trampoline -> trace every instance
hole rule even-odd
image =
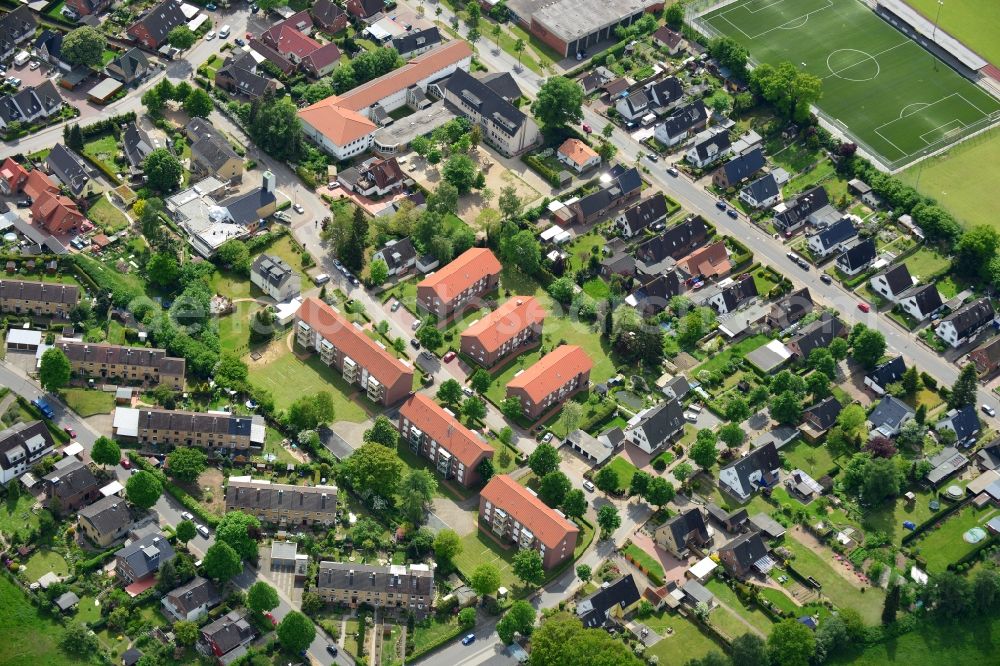
[[[973,527],[964,533],[963,538],[967,543],[974,544],[980,542],[987,537],[986,531],[980,527]]]

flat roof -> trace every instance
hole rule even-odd
[[[42,343],[42,332],[37,330],[29,330],[17,328],[12,328],[8,330],[7,340],[7,344],[15,344],[37,346]]]
[[[765,345],[751,352],[746,355],[746,360],[756,367],[765,372],[769,372],[775,369],[790,359],[791,354],[785,345],[778,340],[773,340]]]
[[[377,146],[390,147],[408,144],[415,138],[429,133],[455,118],[456,114],[446,107],[443,102],[439,101],[426,108],[400,119],[385,127],[378,129],[374,135],[374,140]]]
[[[531,15],[533,19],[543,24],[551,32],[564,41],[569,42],[588,35],[620,21],[630,15],[644,10],[650,3],[643,0],[556,0],[534,10]]]
[[[133,437],[138,437],[139,409],[131,408],[117,407],[113,416],[113,429],[116,436]]]
[[[88,92],[88,96],[98,99],[104,99],[116,93],[123,88],[123,84],[115,79],[110,78],[106,78],[95,86]]]

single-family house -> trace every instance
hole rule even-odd
[[[781,195],[780,187],[773,172],[764,175],[751,182],[741,189],[739,193],[739,199],[753,208],[769,209],[780,201]]]
[[[793,199],[785,203],[783,209],[775,211],[773,222],[780,231],[788,233],[793,232],[805,224],[809,216],[829,204],[829,198],[825,189],[822,185],[818,185],[800,194]]]
[[[719,549],[718,554],[721,563],[736,578],[745,579],[757,572],[766,573],[773,565],[769,555],[769,549],[759,532],[753,531],[738,537]]]
[[[857,237],[857,230],[850,218],[844,217],[837,222],[817,232],[809,237],[807,243],[808,247],[813,254],[822,259],[837,251],[843,250],[847,243]]]
[[[814,305],[808,287],[803,287],[790,293],[773,303],[765,321],[771,329],[783,330],[796,323],[813,311]]]
[[[61,59],[61,48],[64,34],[58,31],[45,28],[42,32],[35,40],[33,44],[33,50],[36,57],[54,66],[68,70],[72,69],[72,65],[68,65]]]
[[[639,286],[634,292],[626,297],[625,304],[637,309],[643,317],[653,316],[664,310],[669,304],[671,298],[680,294],[681,290],[679,277],[675,271],[669,271],[647,281]]]
[[[666,229],[658,235],[640,244],[634,254],[638,271],[647,275],[657,275],[674,266],[678,260],[702,246],[708,237],[709,229],[703,217],[697,215],[688,218],[684,221]]]
[[[640,119],[650,111],[649,99],[644,89],[639,89],[634,91],[630,94],[618,100],[615,106],[617,113],[631,122]]]
[[[240,611],[233,610],[201,628],[198,646],[199,651],[218,660],[220,663],[229,664],[245,654],[248,646],[258,634],[252,625]]]
[[[651,109],[665,109],[673,106],[683,98],[684,94],[684,86],[678,78],[670,76],[656,82],[646,85],[646,93],[649,100],[649,105]]]
[[[982,471],[1000,470],[1000,439],[999,437],[977,451],[976,456],[977,464]]]
[[[389,276],[396,276],[406,274],[416,264],[416,251],[409,237],[389,240],[380,248],[373,253],[372,260],[381,260],[385,262],[389,270]]]
[[[385,0],[348,0],[346,4],[347,11],[358,19],[368,19],[375,16],[384,11],[385,7]]]
[[[13,55],[20,44],[34,36],[37,26],[37,22],[32,12],[27,5],[22,5],[0,16],[0,59],[5,59]]]
[[[421,30],[414,30],[395,37],[391,40],[390,45],[405,59],[410,58],[423,53],[440,44],[443,40],[439,30],[436,26],[432,26]]]
[[[757,490],[763,487],[774,487],[778,481],[778,473],[781,466],[776,446],[770,442],[746,454],[736,461],[721,469],[719,473],[719,480],[721,488],[743,502],[747,501]]]
[[[100,484],[87,464],[79,461],[75,461],[64,467],[56,469],[43,477],[42,484],[45,495],[45,504],[52,511],[58,514],[74,514],[79,509],[97,500],[100,496]]]
[[[729,253],[724,240],[718,240],[695,250],[686,256],[678,260],[676,266],[684,274],[690,278],[700,279],[725,277],[731,270]]]
[[[742,154],[737,155],[729,160],[715,171],[712,178],[713,184],[723,190],[732,187],[751,177],[763,168],[766,163],[763,150],[758,147]]]
[[[685,154],[685,158],[688,163],[697,168],[702,169],[732,153],[732,145],[727,129],[719,127],[705,130],[697,135],[692,145]]]
[[[699,507],[694,506],[676,515],[657,528],[654,534],[654,542],[675,557],[685,559],[689,556],[692,547],[700,551],[711,542],[711,536],[704,518]]]
[[[807,436],[811,435],[815,438],[821,435],[835,425],[838,417],[843,408],[840,402],[832,395],[803,410],[803,430]]]
[[[965,305],[947,316],[940,322],[935,330],[936,335],[953,348],[958,347],[974,339],[977,334],[994,320],[994,311],[989,298],[981,298]]]
[[[905,312],[918,321],[922,321],[928,318],[940,308],[943,304],[940,294],[934,284],[928,284],[914,286],[902,293],[899,297],[898,304]]]
[[[668,147],[672,147],[684,141],[695,132],[699,131],[707,125],[708,119],[708,114],[703,102],[699,99],[692,103],[678,109],[655,128],[654,133],[655,140]]]
[[[662,192],[657,192],[624,211],[615,218],[614,222],[616,227],[625,238],[632,238],[651,226],[666,220],[668,209],[667,199]]]
[[[251,52],[245,51],[234,55],[227,56],[222,66],[216,70],[214,81],[216,85],[224,90],[241,96],[249,100],[258,99],[266,94],[275,92],[280,85],[275,79],[259,73],[257,60]]]
[[[859,179],[855,178],[848,181],[848,191],[858,196],[865,204],[874,209],[879,208],[882,203],[882,199],[874,191],[871,186]]]
[[[869,415],[867,421],[872,434],[891,438],[896,436],[904,423],[915,417],[915,411],[910,406],[893,396],[886,394]]]
[[[573,138],[569,138],[561,144],[557,151],[557,159],[562,163],[568,166],[577,173],[581,173],[589,169],[600,165],[601,161],[600,155],[588,145],[579,139]]]
[[[369,198],[385,196],[402,188],[406,177],[395,157],[382,159],[374,157],[364,162],[360,167],[351,167],[340,172],[337,178],[344,188]]]
[[[127,28],[127,35],[150,51],[157,51],[166,41],[168,35],[173,28],[186,24],[188,20],[181,3],[174,0],[163,0],[134,23]]]
[[[676,55],[683,49],[684,39],[681,34],[665,26],[662,26],[654,32],[652,36],[652,40],[667,50],[667,53],[672,56]]]
[[[185,621],[196,622],[222,601],[218,588],[209,580],[200,576],[196,576],[189,582],[173,589],[161,598],[161,603],[168,616],[172,617],[177,621]]]
[[[96,170],[83,160],[79,155],[67,148],[62,143],[58,143],[53,146],[45,161],[49,173],[57,178],[61,184],[67,188],[74,197],[89,197],[99,189]]]
[[[898,356],[877,366],[864,377],[864,385],[880,396],[886,393],[890,385],[901,380],[906,370],[905,363],[902,356]]]
[[[314,23],[322,28],[326,32],[334,34],[346,28],[348,23],[348,16],[345,9],[332,0],[316,0],[310,10]]]
[[[51,80],[46,80],[34,86],[24,88],[17,92],[8,94],[0,97],[0,130],[5,131],[13,123],[30,124],[53,117],[60,112],[64,102],[56,87]]]
[[[133,47],[110,61],[105,67],[104,73],[128,86],[134,84],[145,78],[150,72],[150,62],[145,53],[137,47]]]
[[[128,585],[146,580],[154,576],[165,563],[173,559],[175,555],[173,548],[165,536],[156,532],[133,541],[115,553],[115,571],[118,577]]]
[[[902,262],[872,277],[869,282],[873,291],[892,302],[896,303],[904,292],[913,287],[913,280],[905,263]]]
[[[45,456],[51,453],[54,447],[54,442],[52,436],[44,422],[38,421],[20,422],[0,431],[0,484],[5,485],[11,481],[18,478],[35,465]]]
[[[213,177],[222,182],[241,181],[243,172],[243,160],[235,151],[226,137],[207,121],[200,118],[192,118],[185,127],[185,131],[191,141],[191,170],[202,177]]]
[[[708,304],[715,308],[719,314],[727,314],[738,310],[757,298],[758,294],[755,281],[751,274],[744,274],[724,287],[708,299]]]
[[[967,448],[977,440],[981,430],[981,425],[974,405],[966,405],[962,407],[949,410],[945,416],[935,424],[935,428],[939,433],[946,429],[955,433],[956,438],[955,445]]]
[[[604,585],[594,593],[577,602],[575,610],[584,627],[590,629],[606,627],[611,620],[621,621],[628,610],[640,600],[640,594],[632,574],[627,574],[610,583]]]
[[[788,350],[802,360],[807,359],[812,350],[821,347],[827,347],[835,337],[846,337],[849,331],[845,325],[833,314],[829,312],[823,312],[818,319],[805,326],[785,344]]]
[[[975,364],[978,372],[982,376],[992,375],[1000,366],[1000,336],[993,338],[969,353],[969,360]]]
[[[926,475],[926,480],[932,487],[936,488],[966,468],[970,462],[955,446],[948,446],[926,460],[933,467]]]
[[[124,126],[121,137],[123,153],[129,165],[129,172],[132,176],[144,178],[144,159],[155,149],[153,142],[149,135],[133,121]]]
[[[625,168],[618,165],[608,174],[612,177],[606,182],[602,182],[600,189],[569,204],[568,207],[573,216],[573,221],[582,224],[589,224],[600,220],[614,208],[630,201],[637,199],[641,196],[642,182],[640,173],[635,167]]]
[[[81,530],[94,544],[101,548],[107,548],[114,542],[126,535],[132,523],[131,513],[125,499],[115,495],[109,495],[77,511],[78,522]]]
[[[646,453],[651,454],[659,450],[683,432],[684,426],[683,408],[680,402],[675,399],[666,401],[641,411],[629,420],[624,430],[627,440],[632,444]]]
[[[839,270],[846,275],[853,276],[868,268],[875,259],[877,254],[875,242],[873,238],[868,238],[858,242],[840,254],[836,260],[836,265]]]
[[[250,276],[252,284],[256,286],[278,303],[282,303],[290,300],[300,294],[301,277],[280,257],[262,253],[256,257],[251,266]]]

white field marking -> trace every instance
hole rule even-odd
[[[938,141],[945,139],[956,131],[960,131],[968,126],[965,123],[957,119],[952,120],[924,133],[919,136],[928,146],[932,145]],[[953,130],[948,130],[941,134],[940,138],[934,141],[930,141],[926,138],[928,134],[936,133],[943,128],[954,125],[956,122],[961,126]]]
[[[786,0],[777,0],[757,10],[751,10],[746,8],[746,3],[736,5],[730,8],[728,8],[708,19],[709,23],[716,18],[722,18],[746,37],[751,40],[755,40],[777,30],[790,29],[796,29],[805,25],[811,15],[823,11],[832,7],[834,2],[827,0],[826,5],[802,15],[795,17],[756,35],[750,35],[728,18],[726,14],[739,10],[744,11],[750,15],[779,4],[783,4]],[[790,25],[798,21],[802,22],[795,25]]]
[[[901,149],[894,143],[883,135],[879,129],[875,129],[875,133],[887,143],[897,150],[902,156],[900,159],[905,159],[911,156],[911,153],[907,153]]]
[[[899,117],[900,119],[912,114],[906,114],[906,110],[912,107],[920,107],[916,109],[912,113],[918,112],[924,108],[930,105],[922,102],[916,102],[904,106],[900,112]]]
[[[902,46],[914,43],[910,40],[906,40],[891,47],[889,47],[875,54],[866,54],[878,64],[877,58],[882,55]],[[859,62],[836,71],[831,70],[831,74],[823,78],[825,79],[834,76],[838,76],[842,73],[862,63],[867,62],[865,59]],[[836,49],[839,50],[849,50],[867,53],[857,49]]]
[[[904,107],[903,111],[918,104],[925,104],[921,108],[905,115],[901,112],[899,117],[882,124],[873,130],[875,133],[887,143],[892,146],[903,155],[903,159],[911,157],[922,151],[918,150],[908,154],[883,134],[881,130],[908,117],[912,116],[953,97],[958,97],[960,98],[978,111],[982,112],[979,108],[969,102],[964,96],[959,93],[953,93],[930,103],[912,103]],[[939,127],[924,133],[920,136],[921,140],[928,145],[932,145],[936,142],[930,142],[924,137],[929,133],[937,131]],[[969,126],[959,119],[956,118],[941,126],[942,127],[958,122],[965,127]],[[989,117],[984,112],[983,117]]]

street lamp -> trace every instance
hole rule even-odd
[[[936,41],[936,32],[938,27],[938,23],[941,11],[944,4],[944,0],[937,0],[938,7],[934,23],[934,27],[932,33],[932,41]]]

